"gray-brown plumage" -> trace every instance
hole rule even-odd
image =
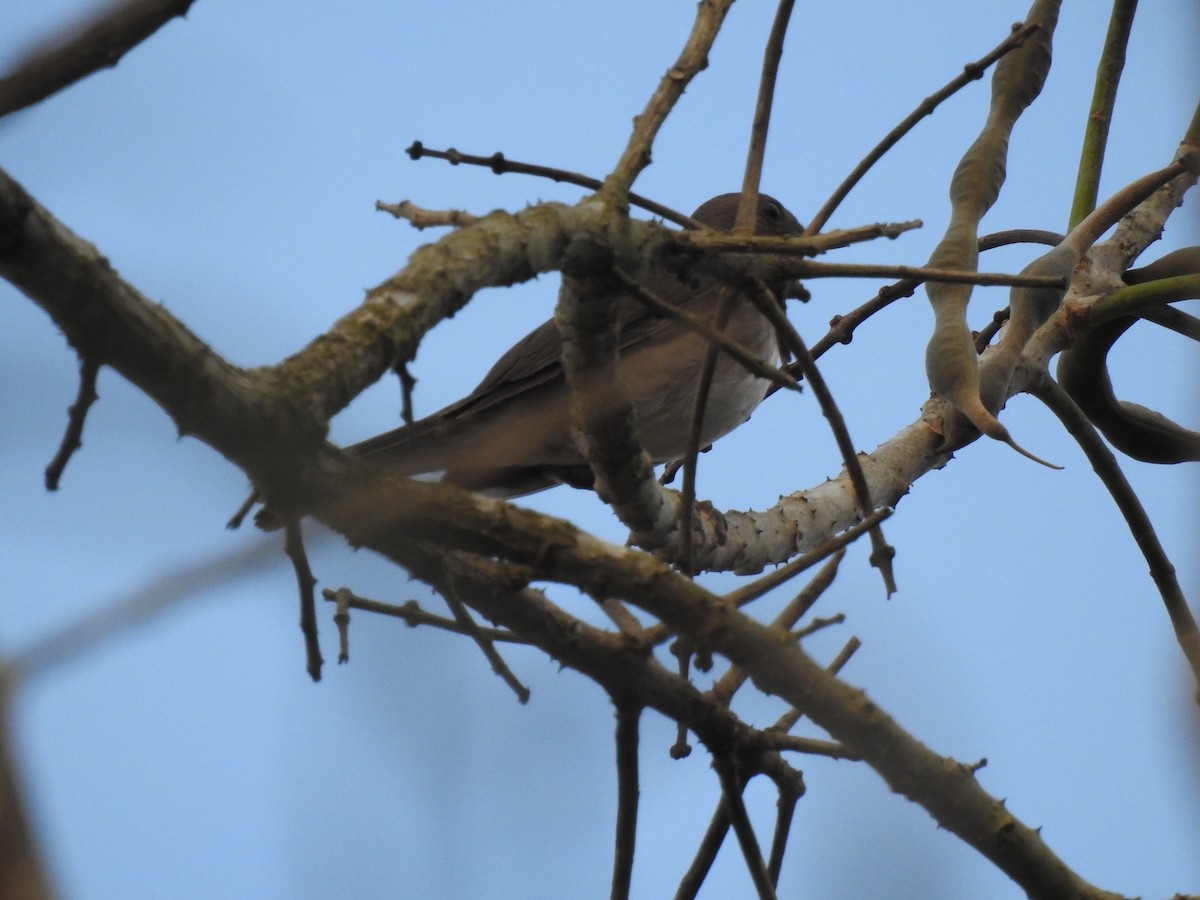
[[[553,321],[548,321],[526,336],[502,356],[470,395],[425,418],[350,447],[350,452],[402,475],[439,475],[448,482],[499,497],[520,496],[564,483],[590,487],[593,477],[572,436],[568,391],[561,362],[562,339]],[[622,296],[616,310],[621,376],[634,400],[642,443],[656,464],[677,458],[685,452],[687,433],[708,341],[673,320],[657,316],[634,297]],[[702,445],[709,443],[743,423],[766,394],[769,382],[751,374],[740,364],[721,353],[705,409]],[[642,284],[661,299],[697,315],[713,317],[730,288],[710,276],[698,275],[686,280],[665,269],[654,269]],[[724,333],[770,365],[779,362],[779,348],[773,328],[748,298],[738,296]],[[761,235],[798,235],[802,228],[793,215],[772,197],[759,195],[754,233]],[[718,231],[732,231],[740,195],[725,193],[699,206],[692,218]]]

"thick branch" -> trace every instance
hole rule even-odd
[[[128,51],[149,37],[174,17],[185,15],[194,0],[126,0],[79,26],[71,33],[34,52],[10,74],[0,79],[0,116],[31,106],[62,89],[102,68],[115,66]]]
[[[498,567],[491,577],[471,583],[471,596],[462,598],[493,619],[548,646],[539,632],[552,620],[570,619],[553,641],[552,655],[582,669],[611,690],[612,679],[644,675],[657,662],[632,653],[621,635],[597,636],[594,644],[580,640],[587,629],[519,584],[532,576],[564,582],[599,598],[617,597],[647,610],[698,647],[717,651],[748,671],[758,688],[783,698],[877,770],[896,791],[922,805],[943,826],[983,853],[1035,898],[1111,898],[1076,876],[1049,850],[1036,830],[1023,824],[979,786],[970,767],[934,753],[905,732],[861,692],[824,671],[792,640],[781,640],[777,630],[754,621],[654,558],[592,538],[565,522],[557,522],[520,509],[430,485],[396,483],[394,496],[370,493],[381,517],[369,531],[362,530],[361,507],[352,503],[345,511],[331,510],[325,519],[357,544],[368,546],[405,566],[440,589],[447,581],[445,557],[433,557],[412,539],[416,533],[443,544],[455,529],[466,535],[488,534],[495,551],[527,569],[523,575]],[[662,677],[620,685],[618,692],[661,710],[664,698],[649,688],[670,686],[674,707],[694,690],[682,679],[662,671]],[[688,722],[714,753],[722,750],[713,729],[726,715],[707,707],[700,727]],[[516,619],[537,610],[537,619],[528,623]],[[601,646],[610,648],[603,661],[594,654]],[[518,590],[525,603],[513,603],[512,591]],[[622,652],[621,662],[613,666],[612,652]]]

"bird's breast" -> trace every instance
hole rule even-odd
[[[687,448],[687,437],[698,394],[708,342],[694,333],[687,332],[667,342],[653,356],[640,354],[628,360],[623,375],[636,404],[642,442],[655,463],[682,457]],[[741,363],[719,352],[704,412],[701,433],[701,446],[706,446],[744,423],[765,396],[769,386],[769,381],[749,372]],[[726,331],[727,335],[768,365],[779,365],[779,350],[773,328],[756,311],[750,321],[735,319]]]

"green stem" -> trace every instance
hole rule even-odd
[[[1125,60],[1126,48],[1138,0],[1115,0],[1102,54],[1097,69],[1094,91],[1083,142],[1074,196],[1069,222],[1071,229],[1087,216],[1095,207],[1104,155],[1116,92]]]

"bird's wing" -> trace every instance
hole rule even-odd
[[[550,319],[520,340],[499,359],[471,394],[433,415],[440,417],[460,418],[487,410],[516,396],[562,378],[562,337],[554,322]],[[635,298],[622,294],[617,301],[618,352],[624,354],[634,347],[656,338],[665,328],[678,327],[672,320],[658,315]],[[646,280],[646,288],[666,302],[676,305],[700,306],[722,289],[718,282],[707,279],[691,286],[671,273],[655,272]]]

